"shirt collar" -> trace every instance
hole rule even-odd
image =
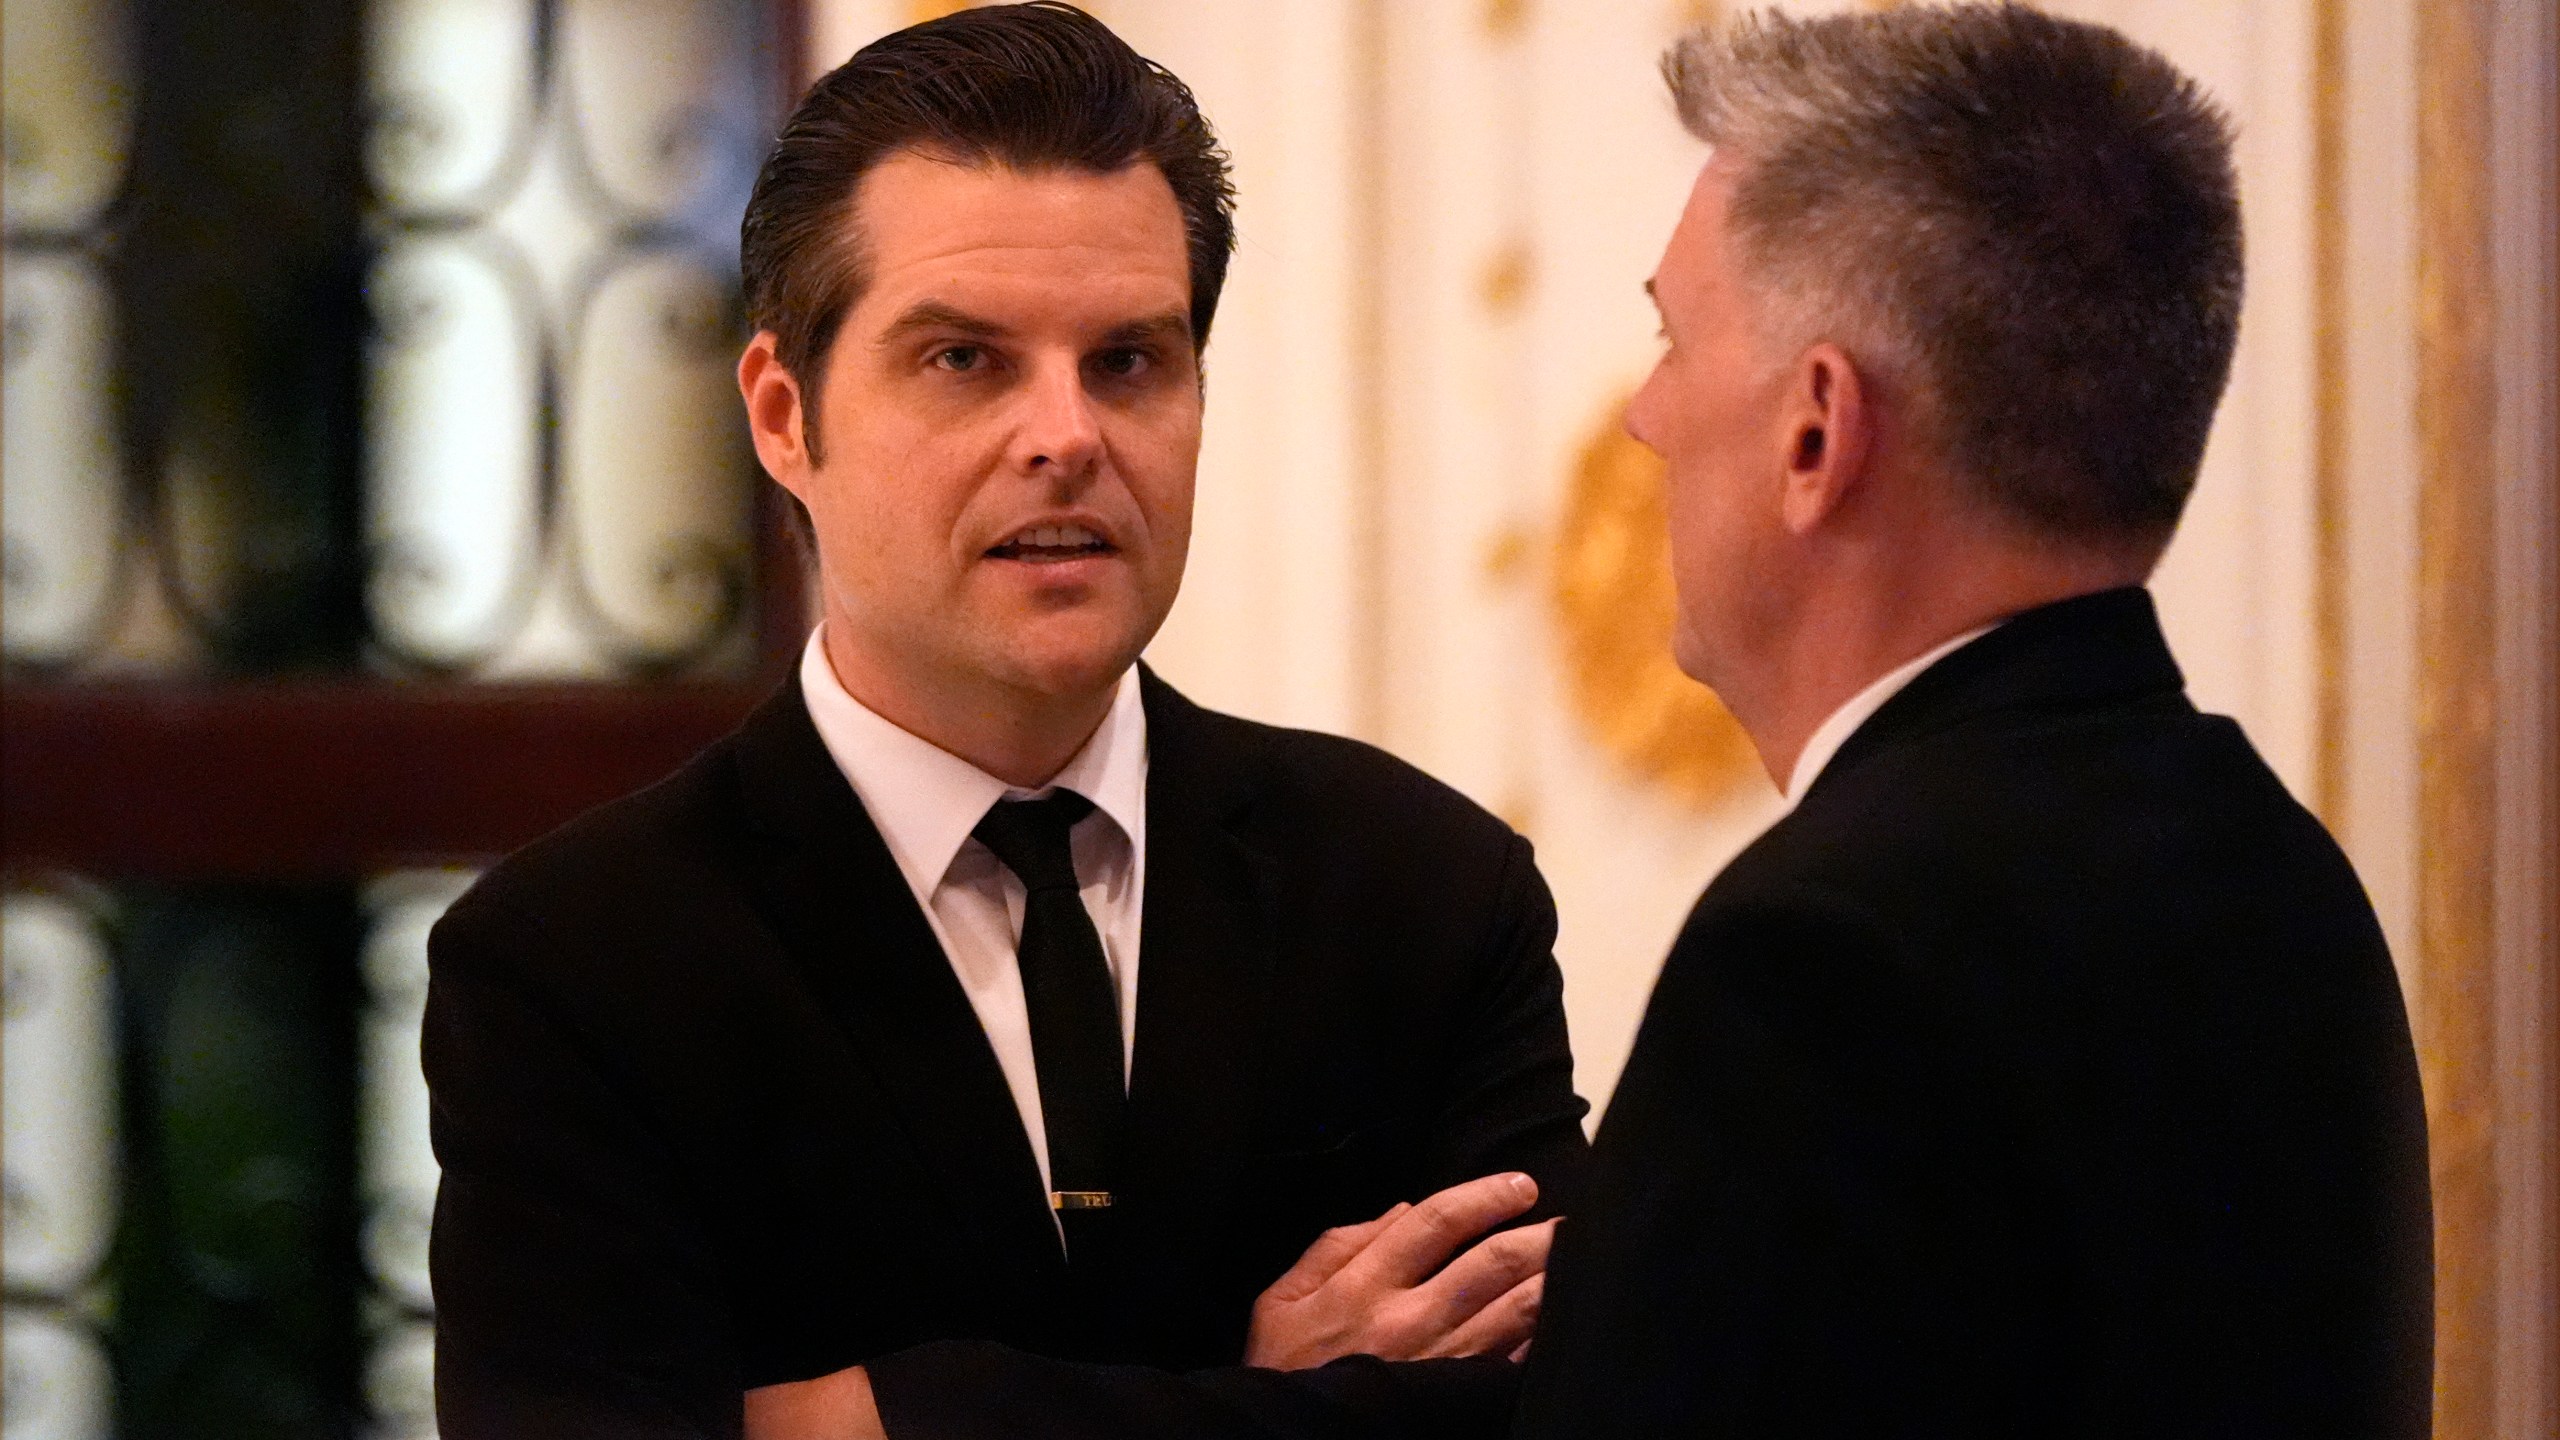
[[[1786,807],[1791,811],[1841,748],[1891,698],[1939,660],[1995,629],[2001,621],[1961,633],[1879,677],[1828,716],[1809,738],[1797,758],[1783,792]]]
[[[1145,719],[1135,667],[1123,675],[1108,711],[1092,736],[1048,784],[1034,791],[1013,786],[891,722],[860,703],[845,689],[824,654],[822,625],[811,632],[799,666],[799,681],[811,719],[830,755],[863,804],[919,903],[928,905],[978,822],[1000,798],[1033,798],[1055,788],[1069,788],[1093,803],[1127,842],[1133,856],[1143,855],[1146,748]]]

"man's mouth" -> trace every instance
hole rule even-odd
[[[1038,563],[1054,563],[1114,554],[1117,549],[1090,528],[1069,524],[1026,527],[1004,542],[985,551],[987,557]]]

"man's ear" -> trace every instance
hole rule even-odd
[[[1782,460],[1782,521],[1793,534],[1806,535],[1828,522],[1864,481],[1876,429],[1871,399],[1854,365],[1839,347],[1827,342],[1811,347],[1797,360],[1782,402],[1784,456]]]
[[[762,330],[749,342],[739,361],[737,377],[755,449],[765,470],[805,505],[815,461],[807,450],[803,399],[798,381],[779,360],[774,333]]]

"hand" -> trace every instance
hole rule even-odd
[[[751,1389],[745,1394],[745,1434],[748,1440],[887,1440],[865,1369],[855,1366],[807,1381],[778,1384]]]
[[[1444,1266],[1458,1247],[1530,1208],[1537,1195],[1536,1183],[1524,1174],[1486,1176],[1439,1192],[1416,1206],[1401,1203],[1373,1221],[1327,1231],[1255,1303],[1245,1357],[1247,1365],[1287,1370],[1310,1368],[1353,1353],[1400,1360],[1494,1353],[1523,1354],[1540,1305],[1554,1221],[1493,1235]]]

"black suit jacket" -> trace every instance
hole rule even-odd
[[[2122,589],[2026,613],[1923,673],[1849,740],[1800,803],[1710,885],[1672,951],[1597,1139],[1590,1187],[1558,1239],[1519,1435],[2414,1437],[2427,1433],[2430,1356],[2429,1209],[2423,1111],[2401,995],[2384,942],[2349,864],[2227,720],[2193,710],[2144,592]]]
[[[1517,1382],[1505,1361],[1347,1362],[1291,1376],[1237,1367],[1252,1300],[1322,1232],[1479,1174],[1522,1168],[1558,1198],[1585,1153],[1551,946],[1553,909],[1524,840],[1449,789],[1367,746],[1200,711],[1149,675],[1148,863],[1131,1093],[1129,1175],[1116,1210],[1128,1254],[1124,1286],[1100,1304],[1071,1300],[1035,1163],[995,1058],[911,891],[812,727],[795,682],[667,782],[586,816],[492,870],[436,927],[423,1048],[443,1177],[433,1239],[439,1407],[446,1437],[735,1435],[743,1389],[866,1364],[892,1434],[1416,1434],[1500,1427]]]

